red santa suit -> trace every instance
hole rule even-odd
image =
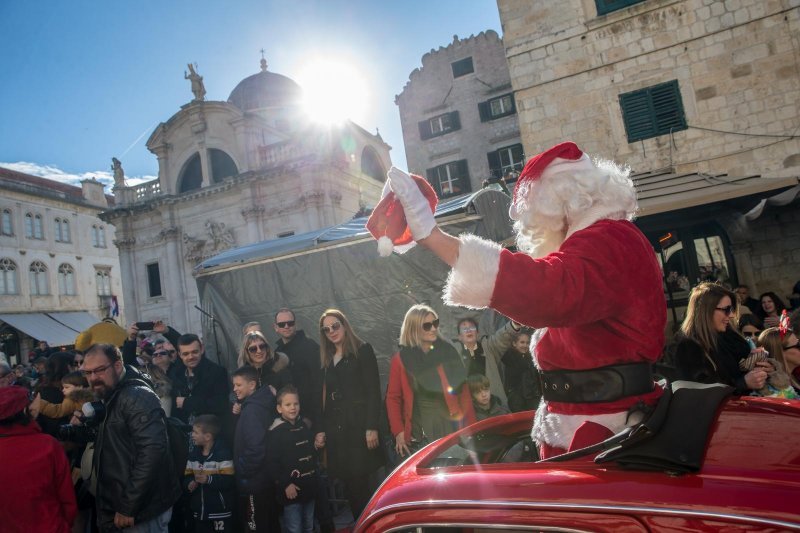
[[[493,242],[471,235],[462,235],[458,259],[451,272],[445,290],[445,303],[478,309],[490,307],[527,326],[541,328],[534,337],[534,356],[544,375],[553,370],[583,371],[618,365],[655,362],[662,353],[666,312],[660,269],[653,249],[643,234],[615,207],[594,206],[586,210],[569,224],[565,240],[556,252],[535,259],[524,253],[512,253]],[[655,386],[651,391],[606,401],[584,403],[545,401],[538,411],[532,434],[546,456],[591,444],[614,434],[634,422],[628,415],[630,408],[641,402],[652,406],[662,392]],[[569,171],[572,160],[578,170],[593,164],[571,143],[563,143],[572,145],[565,159],[554,157],[535,168],[537,159],[562,146],[556,147],[532,159],[521,175],[515,195],[526,178],[537,179],[548,166]]]

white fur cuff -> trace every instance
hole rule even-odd
[[[468,234],[462,234],[460,238],[459,254],[455,265],[449,274],[444,290],[443,298],[447,305],[461,306],[476,309],[486,308],[490,303],[499,269],[499,263],[502,247],[497,243]]]

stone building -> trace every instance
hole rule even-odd
[[[666,268],[673,305],[686,304],[687,288],[705,278],[748,284],[752,294],[772,290],[785,297],[800,277],[800,203],[797,186],[800,173],[800,109],[797,104],[800,87],[800,2],[793,0],[569,0],[559,3],[498,0],[508,63],[518,111],[522,140],[526,153],[533,154],[562,140],[573,139],[587,152],[630,164],[639,193],[641,212],[637,222],[651,240]]]
[[[118,309],[122,307],[121,280],[117,251],[112,244],[115,234],[114,229],[99,218],[97,213],[108,208],[113,199],[104,194],[103,184],[94,180],[85,180],[78,187],[0,167],[0,349],[12,358],[12,362],[24,362],[37,341],[44,340],[52,346],[73,345],[77,334],[110,314],[112,297],[116,297]]]
[[[465,39],[454,38],[452,43],[422,56],[422,67],[413,71],[407,84],[395,100],[399,108],[408,168],[412,172],[427,178],[442,199],[478,189],[487,178],[499,178],[522,169],[525,159],[520,137],[515,104],[502,41],[495,31],[490,30]]]
[[[293,80],[268,70],[263,59],[261,71],[239,82],[226,101],[206,101],[202,78],[193,71],[192,89],[196,97],[165,122],[158,125],[146,144],[159,161],[158,179],[132,187],[125,186],[123,176],[114,190],[118,203],[101,216],[115,226],[129,320],[163,319],[180,332],[201,332],[206,317],[198,308],[197,288],[191,272],[200,261],[229,248],[305,232],[343,222],[377,203],[390,162],[388,145],[378,136],[351,122],[336,126],[310,123],[300,109],[301,89]]]

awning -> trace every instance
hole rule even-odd
[[[683,173],[649,172],[631,176],[636,189],[639,206],[638,216],[641,217],[745,197],[752,197],[755,203],[760,200],[774,195],[798,185],[799,177],[763,177],[758,175],[744,176],[713,175],[702,173]]]
[[[76,334],[83,331],[102,321],[86,311],[79,311],[77,312],[51,312],[45,313],[50,317],[71,329],[75,330]]]
[[[74,330],[51,318],[43,313],[21,313],[19,314],[0,314],[0,319],[15,328],[38,340],[43,340],[52,346],[61,346],[74,344],[78,331]]]

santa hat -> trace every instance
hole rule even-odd
[[[6,386],[0,388],[0,421],[9,418],[23,411],[30,403],[30,401],[27,389],[19,386]]]
[[[519,200],[521,186],[525,184],[524,190],[532,183],[541,178],[548,177],[557,173],[592,170],[596,168],[589,157],[579,149],[575,142],[567,141],[554,146],[530,159],[523,169],[516,183],[512,200],[510,213],[512,219],[518,219],[516,206]]]
[[[389,187],[388,181],[383,190],[383,197],[372,212],[366,224],[366,228],[378,242],[379,254],[384,257],[390,255],[395,247],[409,249],[415,242],[408,226],[403,208],[399,200]],[[435,213],[438,200],[436,193],[430,184],[423,178],[417,175],[411,174],[418,187],[429,204],[432,213]]]
[[[78,335],[75,341],[75,349],[81,351],[85,351],[93,345],[98,343],[111,344],[118,347],[122,345],[127,337],[127,331],[115,323],[109,322],[101,322],[92,326]]]

